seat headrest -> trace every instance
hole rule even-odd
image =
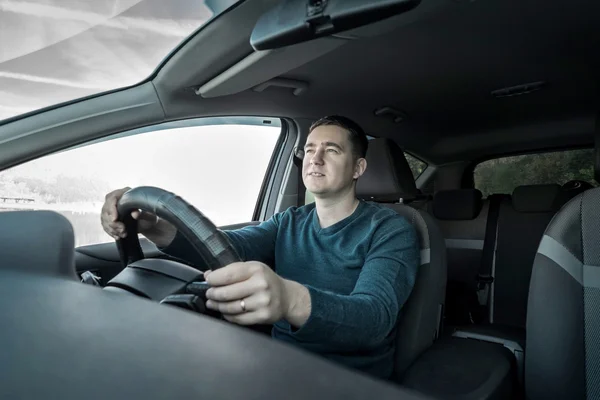
[[[513,207],[516,211],[528,213],[541,212],[555,212],[567,201],[567,193],[557,184],[540,184],[538,185],[524,185],[516,187],[512,194],[512,203]]]
[[[365,200],[382,201],[393,201],[401,198],[410,200],[416,198],[418,194],[414,177],[403,151],[391,140],[386,138],[370,139],[366,157],[367,163],[367,167],[365,172],[358,180],[356,189],[357,197]]]
[[[71,223],[62,215],[52,211],[9,211],[0,213],[0,257],[3,263],[0,268],[4,268],[71,279],[77,279],[74,257],[75,256],[74,233]]]
[[[441,220],[471,220],[478,216],[482,206],[482,192],[476,189],[460,189],[456,190],[442,190],[435,193],[433,200],[433,213],[435,217]]]

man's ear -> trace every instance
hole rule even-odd
[[[367,167],[367,162],[365,158],[359,158],[356,162],[355,169],[353,177],[356,181],[359,177],[363,175]]]

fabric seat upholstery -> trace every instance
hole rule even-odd
[[[498,230],[494,271],[494,287],[491,312],[493,323],[524,329],[526,322],[527,301],[534,257],[542,236],[550,221],[567,200],[567,193],[557,184],[520,185],[512,192],[512,201],[501,203],[498,224]]]
[[[527,398],[531,400],[546,399],[600,399],[600,196],[600,188],[593,188],[575,196],[553,217],[540,242],[534,261],[529,291],[527,315],[527,347],[525,361],[525,387]],[[595,180],[600,183],[600,114],[596,124]]]
[[[432,208],[433,214],[442,231],[447,249],[448,277],[448,283],[446,291],[446,304],[445,323],[447,327],[459,325],[470,324],[481,319],[481,313],[477,298],[477,279],[481,267],[489,205],[489,201],[483,201],[481,191],[474,189],[460,189],[438,191],[433,197]]]
[[[420,240],[421,256],[419,271],[413,292],[401,312],[397,327],[397,342],[394,378],[399,380],[410,365],[426,350],[430,347],[439,335],[444,304],[447,272],[446,267],[446,250],[444,240],[436,221],[426,212],[400,203],[403,201],[418,198],[418,193],[412,173],[402,150],[390,139],[376,139],[370,141],[367,157],[367,170],[357,182],[357,194],[359,198],[384,204],[405,217],[416,229]]]
[[[570,200],[551,221],[541,241],[534,261],[528,301],[527,328],[527,349],[525,361],[526,391],[529,399],[573,399],[600,398],[600,290],[600,187],[586,191]]]

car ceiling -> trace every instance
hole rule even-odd
[[[259,92],[245,90],[230,95],[205,98],[194,93],[195,89],[253,52],[248,39],[257,18],[276,1],[247,0],[207,26],[165,65],[154,81],[167,116],[173,118],[205,114],[253,114],[313,119],[326,114],[341,113],[356,119],[372,135],[394,138],[404,148],[430,162],[438,164],[490,155],[555,147],[589,145],[593,143],[594,120],[597,107],[600,31],[600,3],[595,0],[574,0],[567,2],[552,0],[423,0],[416,10],[374,26],[385,26],[378,35],[365,34],[305,63],[283,71],[278,76],[306,82],[310,86],[304,94],[294,97],[289,89],[276,88]],[[500,98],[490,95],[493,90],[542,80],[546,83],[542,89],[526,95]],[[375,116],[374,110],[388,105],[403,112],[407,118],[395,124],[389,116]],[[428,10],[413,17],[417,10]]]
[[[278,4],[279,0],[246,0],[240,2],[200,29],[170,55],[149,79],[136,86],[94,96],[3,121],[1,167],[7,167],[58,149],[127,130],[166,121],[205,116],[250,115],[294,118],[301,127],[326,114],[343,114],[357,120],[371,136],[392,138],[407,151],[432,164],[438,165],[508,154],[554,148],[592,146],[598,103],[598,72],[600,68],[600,3],[596,0],[572,0],[568,3],[555,0],[423,0],[414,10],[365,27],[277,50],[255,52],[248,41],[258,17]],[[491,91],[537,81],[545,82],[543,89],[521,96],[494,98]],[[257,92],[256,86],[275,78],[302,81],[308,88],[300,95],[294,95],[289,87],[273,87]],[[374,110],[387,106],[399,110],[406,117],[396,124],[390,116],[376,116]]]

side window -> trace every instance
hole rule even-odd
[[[106,193],[121,187],[154,186],[176,193],[200,210],[218,226],[251,221],[268,165],[281,132],[281,121],[257,119],[253,124],[248,122],[255,119],[243,118],[239,124],[233,119],[210,118],[201,120],[172,123],[127,133],[43,157],[0,172],[0,210],[32,209],[47,209],[57,211],[69,219],[74,228],[77,246],[108,242],[112,240],[102,229],[100,222],[100,212]]]
[[[405,152],[404,154],[415,179],[422,173],[427,166],[427,164],[418,159],[411,155]],[[314,202],[314,195],[308,191],[305,191],[305,204],[308,204]]]
[[[405,156],[408,162],[410,168],[412,172],[414,179],[416,180],[419,176],[425,169],[428,165],[424,162],[409,154],[405,152]]]
[[[585,180],[596,186],[593,176],[594,152],[591,148],[581,150],[575,150],[534,154],[506,157],[489,160],[478,164],[474,171],[474,177],[475,187],[481,191],[484,196],[497,193],[511,194],[516,187],[521,185],[557,183],[561,185],[571,180]]]

